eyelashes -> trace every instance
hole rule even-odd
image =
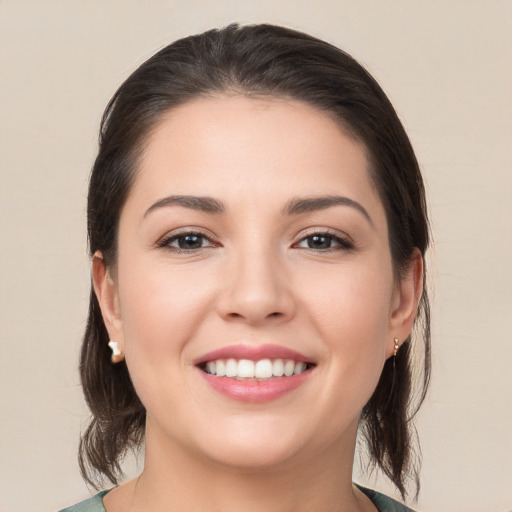
[[[200,231],[186,231],[165,237],[157,243],[157,247],[161,248],[165,248],[178,253],[196,253],[206,248],[215,247],[220,247],[219,243],[213,241],[211,237]]]
[[[156,244],[157,248],[165,249],[178,254],[196,254],[209,249],[220,247],[220,243],[210,235],[198,230],[187,230],[178,233],[172,234],[163,238]],[[293,243],[292,248],[297,249],[301,249],[313,253],[329,253],[341,251],[353,251],[356,249],[354,244],[348,237],[344,237],[329,230],[314,230],[302,236],[297,242]]]
[[[353,251],[355,248],[354,244],[349,239],[328,231],[321,232],[315,231],[303,237],[299,242],[295,243],[293,247],[300,248],[315,252]]]

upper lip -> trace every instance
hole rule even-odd
[[[311,359],[297,351],[283,346],[272,344],[253,345],[243,344],[237,344],[228,346],[212,351],[197,358],[194,362],[196,366],[211,361],[222,359],[246,359],[254,361],[265,359],[285,359],[310,363],[314,363]]]

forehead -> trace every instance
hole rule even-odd
[[[273,198],[282,202],[284,195],[307,195],[340,193],[351,196],[355,200],[362,200],[365,195],[379,200],[368,169],[369,165],[364,146],[346,133],[332,116],[304,102],[271,97],[250,97],[238,95],[220,95],[196,99],[173,109],[163,116],[150,135],[139,163],[133,193],[137,197],[148,202],[166,194],[187,194],[221,196],[223,200],[252,199],[268,202]]]

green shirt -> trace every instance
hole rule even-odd
[[[370,499],[380,512],[413,512],[411,509],[400,503],[376,491],[359,486],[356,486]],[[103,503],[103,496],[109,491],[102,491],[96,495],[73,506],[64,509],[59,512],[106,512]]]

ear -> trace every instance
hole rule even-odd
[[[399,346],[409,336],[412,330],[416,316],[418,306],[423,290],[423,259],[419,250],[415,248],[406,273],[397,285],[391,311],[389,339],[387,349],[387,357],[394,355],[394,339],[397,338]]]
[[[92,278],[94,290],[101,309],[103,319],[109,335],[110,340],[118,342],[118,347],[124,354],[124,340],[121,316],[120,313],[118,293],[116,285],[105,265],[102,253],[98,251],[93,255],[92,262]]]

